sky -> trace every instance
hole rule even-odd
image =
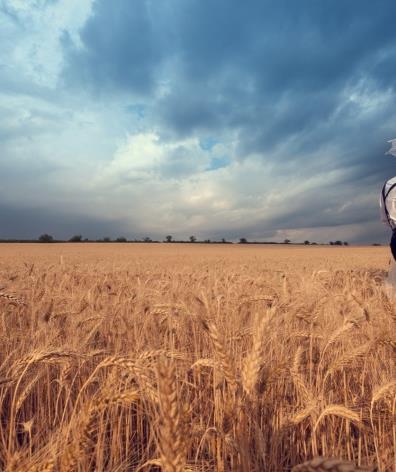
[[[44,232],[63,239],[79,233],[88,238],[117,237],[162,239],[170,233],[175,238],[221,239],[259,241],[309,241],[326,242],[338,239],[352,243],[385,243],[390,231],[379,221],[378,200],[383,181],[396,174],[396,158],[385,154],[396,135],[396,1],[390,0],[177,0],[0,0],[0,238],[36,238]]]

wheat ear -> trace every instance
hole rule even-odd
[[[173,363],[167,359],[160,358],[157,369],[158,381],[158,389],[160,416],[158,435],[158,443],[162,467],[165,472],[180,472],[184,471],[185,461],[185,449],[184,438],[182,434],[182,425],[179,407],[176,384],[176,376],[175,367]]]
[[[259,382],[260,373],[263,367],[264,349],[263,339],[265,338],[265,332],[269,318],[266,317],[260,321],[258,329],[254,331],[253,343],[252,348],[245,361],[242,372],[242,384],[245,391],[252,398],[257,391]]]
[[[340,356],[331,364],[326,373],[324,379],[324,384],[328,377],[333,374],[337,371],[351,366],[355,361],[363,359],[371,349],[372,345],[371,341],[367,342],[368,343],[363,344]]]
[[[221,334],[217,326],[213,321],[200,317],[200,320],[204,329],[208,332],[213,344],[216,353],[220,361],[221,365],[223,369],[223,375],[227,382],[232,388],[236,388],[238,383],[236,379],[235,369],[230,361],[231,357],[227,351],[223,336]]]
[[[375,472],[376,468],[368,468],[355,466],[352,462],[342,460],[322,457],[317,457],[312,460],[305,462],[292,468],[292,472]]]
[[[374,404],[382,398],[387,396],[389,394],[394,390],[396,391],[396,380],[394,380],[380,386],[374,390],[373,396],[371,402],[371,408],[373,408]]]
[[[320,414],[318,418],[314,427],[314,430],[316,430],[320,423],[325,417],[330,415],[339,417],[348,420],[352,422],[356,425],[361,427],[362,423],[360,418],[358,414],[346,407],[342,405],[328,405]]]
[[[19,306],[23,306],[26,305],[25,301],[21,298],[9,293],[4,292],[0,292],[0,299],[11,304]]]
[[[52,458],[39,465],[34,466],[30,468],[29,467],[29,472],[53,472],[55,468],[55,459]],[[17,471],[18,472],[24,472],[27,470],[24,468]]]
[[[297,391],[303,399],[304,404],[313,403],[313,397],[309,389],[306,385],[303,377],[300,372],[300,366],[302,362],[302,356],[303,350],[301,346],[299,346],[295,354],[292,366],[290,370],[293,382]]]
[[[134,390],[127,390],[129,391],[101,394],[96,402],[92,402],[83,408],[79,421],[76,428],[77,432],[76,438],[67,445],[61,460],[61,472],[71,472],[78,470],[78,466],[80,459],[86,451],[94,447],[94,442],[93,438],[95,434],[97,417],[104,409],[114,404],[130,404],[136,402],[140,396],[138,391]]]

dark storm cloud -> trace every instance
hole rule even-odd
[[[24,207],[0,203],[0,218],[1,222],[0,231],[0,239],[23,239],[38,238],[41,234],[46,233],[53,235],[54,238],[67,239],[76,234],[82,234],[84,238],[86,237],[94,239],[104,237],[130,236],[130,232],[125,226],[122,221],[111,221],[87,216],[77,215],[71,212],[56,211],[55,209],[37,208]]]
[[[151,91],[155,82],[155,71],[165,52],[158,43],[159,38],[156,34],[156,23],[150,18],[147,1],[139,0],[132,3],[127,0],[120,0],[115,2],[99,1],[95,2],[92,15],[87,22],[81,33],[82,48],[75,48],[69,36],[65,33],[63,40],[67,55],[67,65],[65,71],[66,79],[73,84],[79,86],[83,85],[97,93],[110,92],[132,91],[136,93],[147,93]]]
[[[269,149],[287,137],[313,129],[330,119],[342,102],[344,88],[356,86],[361,81],[373,80],[372,88],[393,88],[396,66],[394,17],[396,13],[396,4],[388,0],[374,2],[365,0],[342,2],[305,0],[298,2],[243,1],[174,0],[168,10],[151,1],[138,0],[133,7],[126,1],[111,3],[97,0],[93,13],[81,33],[83,48],[69,48],[69,70],[77,80],[101,90],[149,92],[161,79],[168,82],[169,92],[158,104],[158,109],[164,120],[163,125],[183,135],[210,128],[216,132],[233,129],[241,132],[240,152],[258,152]],[[174,61],[171,70],[162,77],[160,65],[170,59]]]
[[[6,175],[17,178],[29,156],[45,165],[56,161],[53,172],[61,175],[64,163],[73,169],[73,162],[85,176],[67,175],[88,185],[64,185],[62,211],[67,212],[67,191],[73,187],[94,201],[106,190],[106,211],[121,214],[117,194],[122,191],[134,200],[141,228],[154,228],[163,215],[177,226],[195,218],[206,229],[227,236],[244,231],[267,238],[278,230],[333,227],[352,224],[363,229],[355,240],[376,231],[362,228],[378,219],[377,195],[383,181],[392,174],[395,161],[384,155],[387,140],[396,135],[396,31],[394,27],[396,4],[393,0],[352,0],[345,2],[330,0],[246,0],[171,0],[163,3],[152,0],[95,0],[92,5],[86,0],[74,27],[70,19],[60,38],[51,30],[52,45],[46,50],[39,21],[48,22],[51,15],[36,16],[33,37],[20,57],[27,74],[16,75],[13,62],[18,55],[9,55],[11,66],[0,65],[0,90],[19,100],[0,101],[0,135]],[[13,25],[8,31],[21,36],[30,18],[0,0],[0,10]],[[142,211],[136,202],[138,193],[157,195]],[[39,222],[52,217],[60,229],[65,227],[55,213],[38,212]],[[219,148],[197,151],[196,143],[213,140]],[[58,23],[68,17],[67,2],[60,0]],[[282,199],[282,189],[296,186],[299,190]],[[49,88],[45,82],[47,62],[52,76]],[[36,175],[41,166],[31,163],[26,168]],[[275,198],[279,208],[270,208],[267,198]],[[102,221],[92,220],[89,224],[100,231]],[[168,201],[169,209],[159,210],[154,207]],[[128,178],[133,184],[130,189],[122,183]],[[49,2],[33,2],[33,9]],[[15,155],[21,161],[12,168]],[[64,60],[55,57],[57,50]],[[73,225],[71,216],[64,219]],[[384,234],[379,224],[378,235]]]
[[[69,49],[69,70],[78,81],[89,84],[100,91],[109,89],[146,93],[161,79],[169,80],[170,93],[157,105],[165,126],[182,135],[209,129],[220,132],[232,129],[240,131],[240,152],[258,152],[270,149],[286,137],[314,128],[330,118],[342,100],[341,94],[345,87],[371,78],[379,86],[393,87],[396,64],[393,46],[396,36],[393,24],[396,5],[390,1],[375,2],[355,1],[344,3],[306,1],[298,2],[283,2],[256,1],[240,2],[197,0],[171,2],[173,8],[164,9],[153,2],[138,0],[132,9],[127,1],[112,3],[96,1],[92,15],[81,34],[83,49]],[[168,77],[160,77],[160,65],[169,58],[176,62]]]
[[[208,109],[217,110],[224,101],[235,105],[236,113],[228,117],[227,124],[245,126],[264,121],[271,109],[278,110],[283,98],[287,103],[283,107],[278,125],[279,137],[300,131],[316,118],[321,119],[333,111],[339,102],[339,93],[346,85],[353,84],[368,73],[372,73],[376,63],[381,60],[394,65],[394,55],[386,56],[386,52],[396,37],[393,25],[393,17],[396,12],[396,6],[388,1],[376,3],[366,1],[342,3],[305,1],[301,2],[234,2],[220,1],[212,2],[204,1],[185,2],[179,17],[178,26],[180,41],[180,77],[182,83],[189,85],[191,93],[198,85],[198,90],[207,88],[205,99]],[[188,100],[178,101],[178,86],[167,99],[165,109],[167,119],[171,118],[172,98],[174,108],[189,108]],[[281,132],[285,113],[295,118],[292,123],[294,129]],[[206,121],[206,113],[202,110],[202,126]],[[198,122],[195,116],[191,124],[196,128]],[[250,109],[251,114],[242,113],[244,109]],[[182,126],[187,130],[188,114],[186,123]],[[197,100],[196,94],[192,94],[193,100]],[[301,111],[308,106],[310,111]],[[180,120],[175,121],[176,128]],[[219,113],[220,122],[223,115]]]

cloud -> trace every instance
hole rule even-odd
[[[23,78],[26,82],[33,83],[33,87],[43,86],[52,88],[56,87],[60,71],[63,66],[63,56],[60,50],[62,36],[66,33],[72,38],[78,39],[78,31],[90,14],[92,0],[73,0],[43,1],[39,0],[27,3],[22,0],[2,0],[0,7],[0,22],[2,26],[0,35],[1,43],[0,43],[2,75],[12,75],[19,81]]]
[[[32,208],[40,209],[40,221],[52,218],[60,232],[69,233],[55,214],[65,215],[65,221],[91,221],[93,231],[110,222],[132,235],[136,230],[159,238],[170,231],[185,237],[193,233],[203,237],[297,238],[340,239],[355,241],[385,240],[386,232],[378,221],[377,197],[383,181],[393,174],[394,160],[385,155],[388,140],[394,137],[396,114],[394,17],[396,4],[388,0],[339,3],[305,0],[294,2],[207,0],[174,0],[164,3],[147,0],[108,2],[104,0],[12,2],[5,0],[0,5],[0,197],[7,208],[24,211],[27,199]]]
[[[136,94],[143,94],[151,92],[156,84],[155,73],[166,51],[159,46],[155,30],[155,23],[150,14],[150,2],[141,0],[134,2],[133,8],[128,0],[123,0],[113,3],[98,1],[94,3],[92,15],[87,21],[80,35],[81,46],[77,46],[67,34],[63,39],[68,64],[65,70],[66,79],[77,87],[84,86],[95,93],[132,91]]]
[[[127,137],[126,142],[118,149],[110,162],[105,163],[96,179],[111,186],[122,181],[126,183],[151,179],[157,179],[161,180],[170,179],[179,180],[205,170],[213,159],[217,158],[222,151],[222,147],[218,144],[205,151],[197,139],[193,138],[171,142],[161,142],[160,136],[152,132],[132,135]]]
[[[0,216],[2,223],[0,230],[0,239],[36,239],[42,234],[47,233],[52,235],[55,239],[68,238],[76,234],[81,234],[85,237],[93,239],[108,237],[114,238],[123,235],[123,231],[128,231],[122,221],[97,218],[89,215],[80,215],[74,211],[64,212],[60,212],[53,209],[35,207],[18,205],[17,206],[0,203]],[[137,232],[138,237],[142,236]]]

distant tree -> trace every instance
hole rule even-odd
[[[109,237],[104,237],[103,240],[103,242],[111,242],[111,238]]]
[[[152,239],[150,237],[146,236],[147,237],[144,237],[143,241],[147,243],[152,242]]]
[[[292,240],[286,239],[284,240],[284,244],[288,244],[292,242],[290,241]]]
[[[210,239],[206,239],[205,241],[204,239],[204,243],[210,244],[209,243],[211,242]]]
[[[222,238],[221,241],[222,243],[226,243],[227,242],[225,238]]]
[[[194,235],[191,235],[189,238],[189,239],[191,243],[195,243],[197,239]]]
[[[248,242],[246,238],[240,238],[239,243],[242,244],[246,244]]]
[[[82,235],[76,235],[72,236],[69,240],[69,242],[81,242],[82,240]]]
[[[329,244],[330,245],[334,245],[334,242],[330,241]]]
[[[125,237],[121,236],[122,237],[119,237],[114,241],[122,243],[127,242],[127,239]]]
[[[350,244],[348,242],[344,241],[343,244],[344,246],[348,246]]]
[[[304,243],[304,245],[308,245],[311,243],[307,240],[305,240]]]
[[[373,243],[372,246],[381,246],[381,244],[379,243]]]
[[[169,243],[172,242],[173,237],[171,236],[173,235],[167,235],[165,239],[167,240],[165,241]]]
[[[343,244],[342,241],[338,240],[334,242],[334,245],[341,246]]]
[[[316,242],[312,242],[311,245],[317,245],[317,243]]]
[[[38,241],[42,243],[50,243],[54,241],[53,236],[50,235],[45,233],[39,236]]]

